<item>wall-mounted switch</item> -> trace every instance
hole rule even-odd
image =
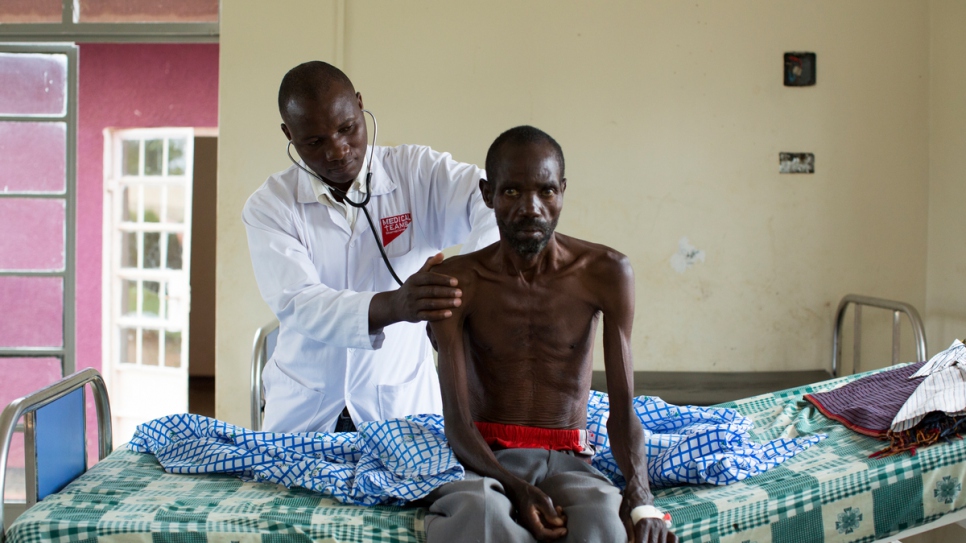
[[[811,86],[816,84],[816,57],[815,53],[803,52],[790,52],[784,54],[784,86]]]
[[[780,168],[779,173],[814,173],[814,153],[798,153],[780,152]]]

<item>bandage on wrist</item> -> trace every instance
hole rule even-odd
[[[668,528],[672,526],[671,517],[669,513],[664,512],[652,505],[642,505],[634,508],[630,511],[630,516],[632,523],[636,525],[641,519],[650,518],[660,519],[664,521]]]

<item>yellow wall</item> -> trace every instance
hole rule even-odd
[[[249,425],[249,367],[253,335],[256,329],[274,317],[257,292],[240,211],[249,195],[274,171],[284,168],[287,160],[284,156],[285,142],[276,105],[278,84],[286,71],[296,64],[315,58],[332,58],[336,48],[333,16],[335,3],[315,0],[291,1],[284,4],[290,11],[281,10],[278,3],[253,0],[222,1],[220,18],[219,145],[217,229],[216,344],[216,416],[236,424]]]
[[[282,14],[275,3],[233,0],[222,3],[218,235],[217,416],[234,423],[248,422],[248,367],[252,332],[271,316],[255,288],[240,211],[246,198],[269,174],[287,165],[274,97],[283,72],[301,61],[318,58],[341,64],[379,119],[381,144],[422,143],[453,153],[460,160],[481,164],[490,141],[502,130],[525,122],[545,129],[564,146],[569,184],[560,231],[612,246],[630,256],[638,277],[634,347],[636,369],[740,371],[827,368],[836,301],[849,292],[904,300],[922,309],[926,300],[927,212],[937,148],[929,146],[930,4],[903,0],[688,2],[491,1],[466,3],[441,0],[340,2],[288,1]],[[798,89],[782,87],[782,53],[803,50],[818,53],[818,86]],[[778,175],[779,151],[814,152],[815,175]],[[683,236],[707,255],[704,261],[680,274],[670,262]]]
[[[966,3],[959,0],[933,0],[930,4],[931,31],[930,68],[930,175],[929,194],[927,312],[927,333],[933,350],[947,347],[955,338],[966,339],[966,174],[963,169],[966,156],[966,74],[962,66],[962,56],[966,49],[966,37],[962,31],[966,26]]]

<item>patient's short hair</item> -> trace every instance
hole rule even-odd
[[[287,106],[290,101],[313,98],[327,92],[334,85],[342,86],[355,95],[354,86],[346,74],[336,67],[328,63],[320,61],[310,61],[299,65],[288,71],[281,81],[278,96],[278,105],[281,116],[285,119]]]
[[[545,143],[551,146],[558,162],[561,178],[565,177],[564,173],[565,165],[562,149],[556,140],[544,131],[529,125],[522,125],[508,130],[499,135],[490,146],[486,156],[485,168],[487,172],[487,177],[492,180],[502,164],[502,153],[504,148],[509,145],[516,146],[537,143]]]

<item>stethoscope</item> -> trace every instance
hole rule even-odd
[[[286,150],[286,154],[293,163],[308,174],[313,176],[342,198],[345,203],[353,207],[362,209],[368,222],[383,260],[392,277],[400,287],[403,283],[395,272],[389,261],[384,247],[379,238],[375,227],[366,207],[370,200],[371,194],[371,185],[373,154],[378,132],[378,125],[375,117],[371,111],[363,109],[363,113],[368,114],[372,119],[374,127],[372,142],[366,175],[366,192],[364,200],[360,202],[351,201],[346,192],[331,185],[314,172],[303,166],[291,156],[290,149],[293,142],[289,141]]]

